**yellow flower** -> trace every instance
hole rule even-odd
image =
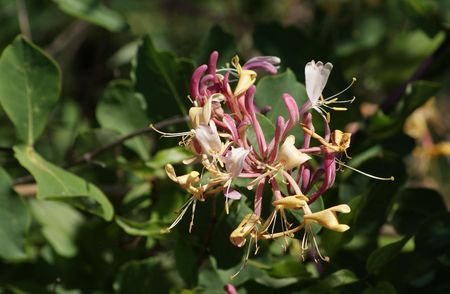
[[[235,56],[232,60],[232,64],[236,69],[239,76],[239,79],[236,87],[234,91],[234,96],[239,96],[244,93],[253,85],[256,80],[257,75],[255,71],[242,69],[241,65],[239,64],[239,60],[238,56]]]
[[[288,196],[284,197],[281,199],[276,200],[271,203],[275,206],[280,206],[286,209],[297,209],[302,207],[306,205],[308,200],[309,200],[306,196],[302,195],[291,195],[293,196]]]
[[[231,233],[230,238],[231,243],[238,247],[242,247],[246,242],[246,238],[247,236],[252,234],[255,230],[257,225],[260,224],[260,218],[256,214],[252,213],[246,215],[237,228]]]
[[[191,194],[197,199],[202,199],[203,189],[200,189],[192,185],[199,182],[200,180],[199,176],[201,175],[196,171],[193,171],[187,174],[181,176],[177,176],[173,167],[171,164],[167,164],[165,167],[166,172],[169,178],[173,181],[177,183],[190,194]]]
[[[305,214],[304,217],[305,223],[309,223],[316,222],[323,227],[334,231],[341,232],[347,231],[350,227],[344,224],[339,224],[337,217],[336,212],[345,213],[349,213],[351,210],[349,206],[345,204],[334,206],[324,210],[314,213],[309,214]]]

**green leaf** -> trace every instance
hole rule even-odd
[[[312,286],[305,289],[297,293],[305,294],[310,293],[318,294],[323,293],[328,293],[332,292],[333,288],[334,288],[350,284],[359,281],[355,275],[352,271],[346,269],[342,269],[333,273],[325,278],[320,280]]]
[[[178,146],[170,148],[163,149],[157,152],[150,161],[147,162],[146,165],[156,170],[163,168],[166,164],[171,163],[180,163],[185,159],[192,158],[193,154],[188,151],[184,148]]]
[[[147,236],[161,237],[161,229],[166,227],[166,224],[160,223],[154,221],[144,222],[139,222],[127,219],[123,217],[117,216],[115,218],[116,223],[128,234],[135,236]]]
[[[58,6],[61,10],[70,15],[81,19],[96,25],[98,25],[107,29],[114,32],[124,30],[127,26],[124,18],[117,12],[113,10],[102,4],[102,1],[98,0],[53,0]]]
[[[438,213],[432,212],[433,216],[422,225],[415,238],[415,250],[423,256],[436,258],[448,267],[450,264],[450,212],[444,212]]]
[[[163,272],[159,264],[160,262],[157,258],[153,257],[145,260],[133,260],[127,263],[121,268],[114,284],[114,289],[116,293],[169,293],[169,284],[167,280],[163,275]]]
[[[194,249],[190,243],[180,239],[179,238],[175,248],[175,259],[178,272],[188,286],[191,287],[197,284],[198,274],[198,258]]]
[[[52,201],[46,201],[36,200],[31,202],[31,206],[34,217],[41,226],[42,233],[58,254],[65,257],[74,257],[77,253],[77,246],[75,243],[78,231],[84,220],[82,214],[70,206],[64,203]]]
[[[442,198],[438,192],[427,188],[407,188],[399,193],[397,197],[398,206],[393,217],[392,222],[396,229],[401,234],[413,234],[420,230],[421,226],[427,219],[436,214],[443,213],[447,210]],[[433,214],[429,214],[432,210]]]
[[[148,108],[148,113],[152,122],[156,122],[180,114],[187,115],[190,102],[187,97],[189,93],[189,84],[193,70],[194,70],[192,62],[186,59],[177,58],[170,53],[157,51],[150,37],[146,35],[143,39],[141,44],[138,49],[136,64],[133,69],[132,76],[134,82],[135,90],[143,94],[147,102]]]
[[[372,252],[367,261],[366,266],[368,273],[376,273],[380,270],[387,264],[396,256],[400,253],[402,249],[411,237],[407,236],[402,239],[401,240],[380,248],[379,248]]]
[[[219,50],[219,58],[217,62],[217,68],[224,66],[231,61],[232,57],[236,55],[238,51],[236,43],[233,36],[223,31],[223,29],[219,26],[216,25],[210,29],[208,35],[202,43],[201,49],[196,59],[199,64],[207,64],[209,60],[210,54],[215,50]]]
[[[34,177],[38,186],[37,199],[49,199],[65,201],[102,217],[106,220],[111,220],[113,216],[113,208],[111,204],[104,194],[94,185],[75,175],[56,166],[42,158],[38,153],[34,151],[32,147],[20,145],[14,147],[15,157],[19,160],[20,164],[28,170]]]
[[[375,286],[371,286],[368,288],[364,290],[363,294],[395,294],[397,293],[393,285],[390,283],[386,281],[379,281]]]
[[[271,276],[278,278],[296,277],[297,278],[307,279],[311,277],[311,274],[307,270],[304,263],[300,263],[297,259],[291,256],[286,256],[285,258],[277,262],[274,262],[271,268],[268,272]]]
[[[351,208],[351,212],[347,214],[341,213],[338,216],[338,221],[342,224],[346,224],[350,226],[350,230],[342,233],[330,230],[324,230],[321,236],[322,245],[327,253],[332,256],[336,253],[336,252],[341,246],[349,241],[353,237],[352,225],[354,218],[358,211],[358,209],[362,199],[362,196],[359,196],[352,199],[348,204]]]
[[[96,112],[97,119],[103,128],[111,129],[116,131],[123,135],[125,135],[142,128],[148,127],[149,122],[146,113],[146,104],[144,98],[139,94],[134,92],[131,84],[126,81],[112,81],[103,95],[97,107]],[[145,160],[149,159],[150,147],[149,141],[145,137],[141,136],[125,141],[125,145],[136,152],[141,158]]]
[[[277,117],[281,115],[283,117],[287,120],[289,118],[289,114],[284,104],[282,97],[284,93],[290,94],[295,100],[300,108],[307,99],[306,89],[305,89],[304,85],[298,82],[293,72],[288,68],[286,72],[276,75],[271,76],[271,75],[263,77],[257,85],[256,96],[255,100],[260,109],[270,105],[271,109],[266,115],[271,121],[275,121]]]
[[[3,168],[0,168],[0,238],[1,242],[0,251],[0,257],[10,261],[24,259],[27,257],[24,247],[30,222],[30,213],[23,199],[16,194],[11,190],[12,180]]]
[[[42,133],[48,120],[49,115],[58,99],[61,86],[60,70],[56,63],[40,49],[30,42],[19,36],[4,50],[0,60],[0,102],[8,116],[15,126],[19,139],[31,146]]]
[[[415,81],[407,86],[405,93],[396,105],[394,111],[388,114],[384,113],[382,110],[378,110],[368,121],[368,129],[369,134],[377,138],[386,138],[394,135],[402,130],[405,121],[410,114],[419,107],[423,105],[426,101],[436,93],[439,88],[437,83],[426,81]]]

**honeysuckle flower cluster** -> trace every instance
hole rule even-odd
[[[349,229],[348,225],[339,223],[336,213],[350,213],[350,206],[343,204],[312,213],[310,205],[326,192],[334,184],[337,166],[344,164],[337,159],[343,154],[347,155],[351,134],[339,130],[331,131],[329,126],[330,116],[326,109],[343,110],[347,108],[331,106],[334,104],[352,102],[353,100],[339,101],[336,95],[324,99],[322,94],[332,69],[332,64],[312,61],[305,65],[305,83],[308,99],[304,105],[297,105],[296,100],[288,93],[272,99],[282,99],[289,115],[288,117],[279,116],[274,123],[275,129],[273,138],[266,138],[257,116],[259,110],[255,103],[255,83],[258,73],[277,74],[280,58],[269,56],[262,56],[253,58],[241,65],[237,56],[231,60],[231,66],[224,68],[217,68],[218,52],[213,52],[210,56],[209,63],[198,67],[193,73],[190,85],[190,97],[193,106],[189,109],[189,119],[191,130],[180,133],[167,133],[154,129],[166,137],[181,137],[180,145],[194,153],[193,158],[184,161],[184,164],[200,164],[196,170],[182,175],[177,175],[173,166],[169,164],[165,168],[168,176],[191,196],[182,208],[174,222],[166,229],[169,231],[178,224],[191,206],[192,214],[189,230],[192,230],[196,204],[210,197],[224,197],[226,214],[228,214],[231,203],[241,198],[241,194],[234,184],[236,179],[243,178],[248,180],[246,195],[252,195],[253,212],[244,217],[237,228],[230,235],[231,244],[241,247],[248,243],[248,253],[253,243],[257,245],[258,240],[294,237],[295,232],[304,231],[301,244],[302,258],[308,254],[328,260],[319,250],[312,226],[314,222],[329,230],[343,232]],[[312,120],[312,109],[323,118],[325,127],[321,136],[315,132]],[[272,211],[263,213],[262,209],[263,197],[270,197],[272,204]],[[302,211],[303,221],[299,222],[289,214],[297,210]],[[252,145],[249,133],[256,138],[256,145]],[[266,186],[270,187],[271,194],[263,194]],[[313,155],[320,164],[310,164]],[[312,139],[316,140],[315,146],[310,145]]]

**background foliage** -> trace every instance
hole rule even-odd
[[[293,95],[303,92],[303,66],[311,59],[334,62],[334,69],[325,94],[334,94],[356,75],[358,81],[349,94],[358,97],[349,112],[333,114],[332,128],[353,130],[350,165],[377,175],[395,176],[396,182],[379,182],[348,170],[340,174],[334,188],[322,199],[326,204],[349,203],[353,212],[340,219],[352,228],[343,234],[326,231],[320,233],[321,245],[332,259],[329,263],[300,262],[299,244],[294,240],[286,254],[277,242],[263,244],[258,256],[252,256],[246,268],[231,283],[242,293],[326,293],[330,292],[361,293],[448,293],[450,268],[449,159],[449,124],[446,118],[449,105],[450,6],[447,1],[430,0],[300,1],[291,0],[271,1],[185,1],[0,0],[0,105],[0,293],[167,293],[220,293],[240,266],[243,250],[233,247],[227,237],[248,210],[245,198],[225,218],[222,201],[211,199],[197,208],[196,223],[192,234],[187,233],[188,221],[184,221],[170,234],[161,236],[160,231],[172,221],[186,197],[163,173],[165,163],[178,163],[188,155],[176,147],[177,140],[161,140],[147,128],[149,123],[174,130],[186,128],[182,116],[186,113],[188,85],[194,66],[205,63],[212,49],[221,52],[220,64],[225,64],[237,52],[244,60],[258,54],[279,56],[282,61],[281,75],[262,78],[258,83],[258,104],[274,106],[271,116],[282,109],[278,100],[287,85]]]

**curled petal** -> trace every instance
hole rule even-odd
[[[199,92],[199,86],[201,78],[208,68],[208,66],[204,64],[205,65],[202,65],[195,70],[192,76],[190,84],[190,93],[192,98],[198,100],[200,95]]]
[[[218,154],[222,148],[222,144],[214,121],[210,121],[210,125],[202,125],[198,126],[195,130],[196,138],[198,142],[201,146],[203,151],[209,155],[213,156]]]
[[[224,193],[225,197],[226,197],[233,200],[239,200],[241,197],[241,193],[231,188],[226,188],[228,189],[224,189]]]
[[[253,213],[249,214],[247,214],[236,229],[231,233],[230,238],[231,243],[238,247],[242,247],[246,242],[246,237],[253,232],[256,228],[257,224],[259,224],[260,220],[259,216]]]
[[[295,195],[291,196],[287,196],[277,200],[276,200],[271,203],[275,206],[282,206],[283,208],[290,209],[297,209],[302,207],[306,205],[308,200],[309,200],[306,196],[302,195]]]
[[[325,65],[319,60],[316,64],[314,60],[306,64],[305,69],[305,83],[307,94],[312,106],[314,106],[321,95],[323,90],[324,89],[333,66],[331,63],[326,63]]]
[[[213,51],[210,55],[209,61],[208,64],[208,73],[215,76],[216,72],[217,65],[217,61],[219,56],[219,54],[217,51]]]
[[[278,70],[279,66],[280,61],[281,62],[280,58],[279,58],[275,56],[258,56],[253,58],[252,58],[245,63],[242,68],[245,69],[260,70],[258,69],[265,71],[270,74],[276,74]]]
[[[250,151],[242,147],[234,148],[232,147],[228,154],[224,158],[225,166],[227,171],[230,175],[233,179],[234,178],[238,177],[241,172],[242,171],[244,162]]]
[[[239,76],[239,78],[238,82],[234,91],[234,96],[239,96],[243,94],[253,85],[256,80],[257,73],[252,70],[244,69],[243,70],[239,63],[239,59],[236,55],[232,60],[232,64],[235,66]]]
[[[314,221],[318,223],[322,226],[328,229],[339,232],[344,232],[350,228],[348,225],[339,223],[335,212],[345,213],[349,213],[351,210],[349,206],[344,204],[342,204],[318,212],[309,214],[305,214],[304,217],[305,222]]]
[[[295,138],[292,134],[286,138],[280,149],[279,157],[278,161],[283,164],[284,168],[287,170],[297,167],[309,160],[311,157],[303,153],[296,148],[294,144],[295,142]]]

